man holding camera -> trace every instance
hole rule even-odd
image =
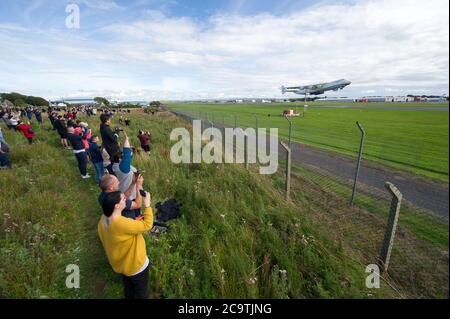
[[[133,219],[141,219],[142,196],[141,189],[142,191],[144,181],[143,176],[139,175],[135,183],[131,184],[127,191],[123,193],[127,199],[126,198],[126,203],[125,208],[122,212],[122,216]],[[103,203],[103,201],[107,194],[119,191],[119,181],[116,176],[109,174],[104,176],[100,180],[100,187],[102,192],[99,196],[98,200],[101,206]],[[133,190],[135,189],[137,196],[133,201],[129,199]]]
[[[119,188],[122,193],[125,193],[129,188],[136,180],[138,173],[137,169],[131,165],[133,154],[128,135],[124,132],[125,138],[123,149],[123,152],[120,152],[113,155],[111,159],[113,164],[112,169],[114,173],[117,177],[119,181]],[[136,189],[133,190],[128,198],[131,200],[135,199],[137,195],[136,193]]]
[[[100,117],[101,122],[100,131],[103,143],[103,145],[106,150],[111,157],[118,153],[120,153],[120,148],[117,137],[114,133],[110,126],[111,122],[111,118],[110,116],[106,114],[102,114]]]
[[[151,206],[151,194],[146,191],[144,199],[144,218],[138,221],[123,217],[122,212],[126,204],[126,196],[119,191],[107,194],[103,201],[102,207],[104,213],[98,224],[98,233],[110,264],[115,272],[122,275],[125,299],[148,299],[149,269],[149,259],[147,255],[146,244],[143,234],[151,229],[153,225],[153,212]]]

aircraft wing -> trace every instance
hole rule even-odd
[[[287,92],[291,92],[295,93],[302,90],[304,90],[308,87],[303,86],[291,87],[287,87],[283,86],[281,87],[282,93],[283,94],[285,94]]]

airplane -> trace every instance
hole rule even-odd
[[[343,79],[332,82],[316,84],[312,85],[293,87],[289,87],[281,86],[282,94],[289,93],[293,93],[301,95],[318,95],[323,94],[328,91],[335,91],[342,90],[353,82]]]

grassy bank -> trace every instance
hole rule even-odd
[[[149,256],[152,261],[150,291],[153,298],[358,298],[399,296],[386,285],[376,291],[365,288],[365,266],[356,254],[346,251],[318,224],[309,216],[313,208],[307,203],[286,203],[281,193],[258,175],[248,172],[240,165],[174,165],[169,158],[171,142],[167,139],[173,127],[185,125],[177,119],[163,116],[133,115],[133,128],[128,132],[137,144],[136,134],[139,129],[151,130],[154,143],[151,156],[135,155],[134,164],[144,172],[145,186],[153,195],[153,203],[175,196],[183,205],[183,218],[172,223],[170,232],[159,236],[146,235]],[[39,144],[27,146],[24,138],[17,133],[6,131],[5,137],[11,147],[14,170],[0,172],[0,295],[5,298],[118,298],[122,296],[120,278],[110,269],[96,234],[96,224],[102,212],[96,200],[98,192],[93,180],[80,180],[73,154],[59,148],[57,134],[47,130],[48,123],[41,129],[37,128]],[[69,264],[79,264],[81,273],[81,287],[78,291],[65,288],[65,267]],[[96,134],[98,119],[88,119]]]
[[[390,198],[383,193],[360,184],[354,207],[350,207],[351,188],[348,184],[333,179],[322,172],[310,168],[300,167],[293,167],[291,184],[294,201],[306,202],[312,206],[312,218],[318,221],[321,226],[345,248],[360,255],[360,258],[368,263],[376,262],[382,247],[387,226]],[[404,202],[401,209],[388,272],[392,283],[406,296],[413,298],[448,298],[448,222],[420,211]],[[284,182],[282,174],[273,175],[274,182],[281,187]]]

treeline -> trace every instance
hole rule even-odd
[[[142,108],[143,106],[144,105],[140,104],[129,102],[111,103],[107,98],[101,97],[95,97],[94,100],[98,105],[103,106],[109,108],[126,108]],[[163,105],[160,101],[152,101],[147,104],[149,107],[157,109]]]
[[[41,106],[48,106],[49,102],[45,99],[41,97],[29,96],[23,95],[19,93],[13,92],[11,93],[0,93],[1,100],[8,100],[18,107],[23,107],[28,105]]]

